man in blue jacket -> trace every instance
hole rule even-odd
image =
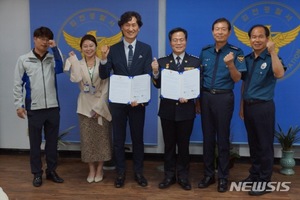
[[[57,183],[62,183],[64,180],[58,176],[56,172],[57,162],[57,146],[60,120],[59,105],[57,93],[57,89],[56,74],[63,73],[63,61],[59,50],[53,38],[53,33],[48,27],[40,27],[34,31],[33,37],[34,43],[34,47],[30,52],[19,57],[16,65],[14,79],[14,86],[13,90],[14,94],[14,103],[18,117],[23,118],[23,120],[27,114],[30,145],[30,161],[31,171],[34,176],[33,184],[36,188],[42,185],[42,175],[43,173],[41,155],[42,129],[43,130],[46,142],[45,146],[46,162],[47,166],[46,173],[46,178]],[[48,52],[49,47],[52,49],[53,55]],[[23,95],[23,91],[24,87],[26,91],[26,96]]]

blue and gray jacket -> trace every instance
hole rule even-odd
[[[52,48],[53,54],[47,53],[43,60],[38,59],[32,51],[24,55],[20,56],[17,62],[15,70],[14,79],[14,87],[13,91],[14,95],[14,104],[16,109],[24,107],[28,110],[32,110],[45,109],[50,108],[59,107],[59,104],[57,92],[57,85],[56,74],[63,73],[63,62],[62,57],[60,51],[56,46]],[[23,98],[24,89],[25,87],[25,94],[25,99]]]

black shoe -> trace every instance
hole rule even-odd
[[[218,180],[218,192],[226,192],[228,189],[228,180],[223,178],[222,178]]]
[[[124,186],[125,180],[125,175],[121,174],[123,175],[118,175],[115,180],[115,184],[114,182],[116,188],[120,188]]]
[[[33,184],[33,186],[38,187],[40,187],[42,184],[42,176],[40,175],[34,175]]]
[[[161,183],[160,182],[158,187],[161,189],[163,189],[167,188],[173,184],[177,183],[176,182],[176,178],[175,177],[169,178],[165,177],[163,181]]]
[[[248,192],[249,195],[254,196],[260,196],[267,193],[271,193],[271,190],[267,190],[259,191],[252,190]]]
[[[210,185],[215,183],[215,178],[213,177],[205,176],[198,184],[198,188],[206,188]]]
[[[253,183],[258,181],[258,177],[253,176],[249,175],[247,178],[240,181],[238,182],[245,183],[246,182],[250,184],[248,185],[252,185]]]
[[[149,184],[148,183],[145,177],[141,174],[135,174],[134,180],[135,178],[135,180],[140,186],[145,187]]]
[[[185,190],[191,190],[191,185],[188,179],[179,179],[178,182],[181,187]]]
[[[260,196],[264,194],[272,192],[272,189],[271,188],[267,186],[267,182],[256,182],[260,184],[254,184],[257,186],[252,186],[252,188],[248,193],[249,195],[254,196]]]
[[[59,177],[55,171],[52,171],[46,174],[46,179],[51,180],[56,183],[62,183],[65,181],[63,179]]]
[[[113,160],[108,160],[110,161],[105,161],[103,166],[103,170],[115,170],[116,168],[115,164]]]

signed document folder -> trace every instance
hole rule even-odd
[[[161,94],[162,98],[166,98],[176,100],[180,99],[178,98],[193,99],[199,97],[200,93],[200,71],[197,67],[196,69],[184,71],[185,72],[180,72],[167,69],[163,69],[161,73]]]
[[[109,101],[114,103],[129,104],[134,101],[138,103],[145,103],[150,101],[150,95],[151,97],[150,90],[151,78],[149,74],[145,74],[143,75],[133,76],[133,77],[118,75],[112,75],[110,76],[109,97]]]

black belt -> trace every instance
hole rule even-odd
[[[213,89],[203,88],[202,87],[203,91],[208,92],[212,94],[219,94],[230,93],[233,91],[230,89]]]
[[[254,99],[250,99],[248,100],[244,100],[244,103],[248,105],[258,104],[268,102],[267,100]]]

